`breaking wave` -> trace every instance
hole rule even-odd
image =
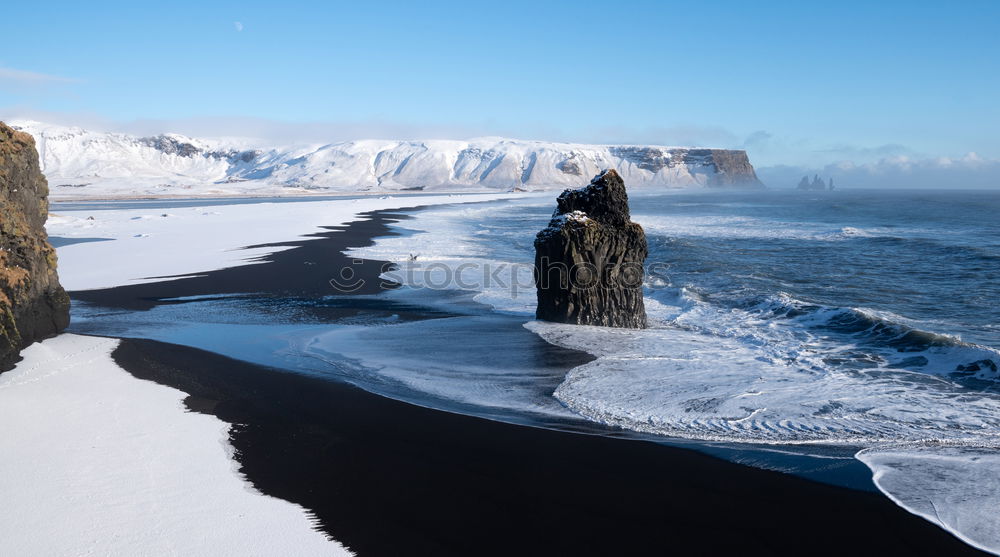
[[[786,297],[746,302],[745,307],[718,307],[680,290],[675,306],[648,299],[648,311],[656,325],[648,330],[627,332],[535,322],[527,326],[554,344],[589,351],[600,359],[571,371],[554,395],[570,408],[594,420],[639,431],[697,439],[775,443],[880,443],[884,442],[1000,439],[1000,397],[996,392],[1000,353],[993,348],[966,343],[952,336],[924,331],[870,310],[812,305]]]

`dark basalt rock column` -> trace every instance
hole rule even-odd
[[[647,323],[642,294],[643,265],[648,253],[646,238],[641,226],[631,221],[625,184],[613,168],[597,176],[585,188],[564,191],[557,199],[558,206],[548,227],[537,234],[535,241],[535,278],[538,300],[536,315],[537,319],[564,323],[629,328],[645,328]]]
[[[56,269],[56,253],[48,241],[44,225],[48,212],[48,185],[40,170],[38,157],[33,138],[26,133],[18,132],[0,121],[0,372],[10,369],[17,360],[20,350],[33,342],[56,334],[69,324],[69,297],[59,284]]]

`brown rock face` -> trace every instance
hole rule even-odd
[[[616,146],[610,148],[612,155],[619,157],[641,169],[656,173],[665,168],[672,168],[681,165],[711,169],[705,186],[716,188],[763,188],[764,184],[760,182],[746,152],[742,150],[711,149],[705,148],[665,148],[649,146]]]
[[[538,294],[537,319],[564,323],[631,328],[644,328],[647,323],[642,294],[643,264],[648,253],[646,238],[640,225],[631,221],[625,184],[615,170],[607,170],[593,179],[589,186],[576,190],[565,190],[557,200],[558,206],[548,227],[537,234],[535,241],[535,280]]]
[[[763,188],[764,186],[759,180],[745,150],[736,150],[706,149],[701,151],[707,151],[716,170],[716,174],[712,175],[707,186],[712,187],[721,187],[725,188],[744,187]]]
[[[33,138],[0,122],[0,372],[11,368],[17,360],[19,351],[33,342],[56,334],[69,324],[69,297],[59,284],[56,269],[56,256],[54,248],[49,244],[44,226],[48,213],[48,185],[39,168],[39,161]]]

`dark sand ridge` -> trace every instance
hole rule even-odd
[[[821,484],[784,474],[741,466],[692,451],[646,442],[546,430],[432,410],[374,395],[352,386],[253,365],[192,348],[145,340],[125,339],[113,357],[134,375],[189,392],[188,406],[235,424],[230,435],[243,473],[263,492],[310,508],[323,530],[362,555],[614,554],[824,554],[953,555],[978,553],[937,527],[901,509],[882,496]],[[146,309],[162,298],[248,292],[301,295],[334,295],[328,281],[350,260],[341,254],[346,247],[370,245],[373,237],[390,233],[386,225],[405,216],[376,212],[366,219],[286,245],[295,247],[263,258],[267,262],[150,284],[74,293],[75,298],[111,307]],[[361,278],[377,278],[383,262],[351,265]],[[568,362],[582,357],[565,352]]]

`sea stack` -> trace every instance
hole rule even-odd
[[[602,171],[584,188],[564,191],[557,199],[557,208],[548,227],[537,234],[535,241],[535,279],[538,301],[536,317],[541,320],[564,323],[629,328],[646,328],[647,320],[642,295],[643,265],[648,253],[646,238],[642,226],[631,221],[627,194],[624,182],[614,169]]]
[[[48,240],[44,225],[48,212],[48,184],[40,169],[38,155],[32,135],[15,130],[0,121],[0,372],[10,369],[17,360],[20,350],[33,342],[56,334],[69,324],[69,297],[59,284],[56,269],[56,253]]]

